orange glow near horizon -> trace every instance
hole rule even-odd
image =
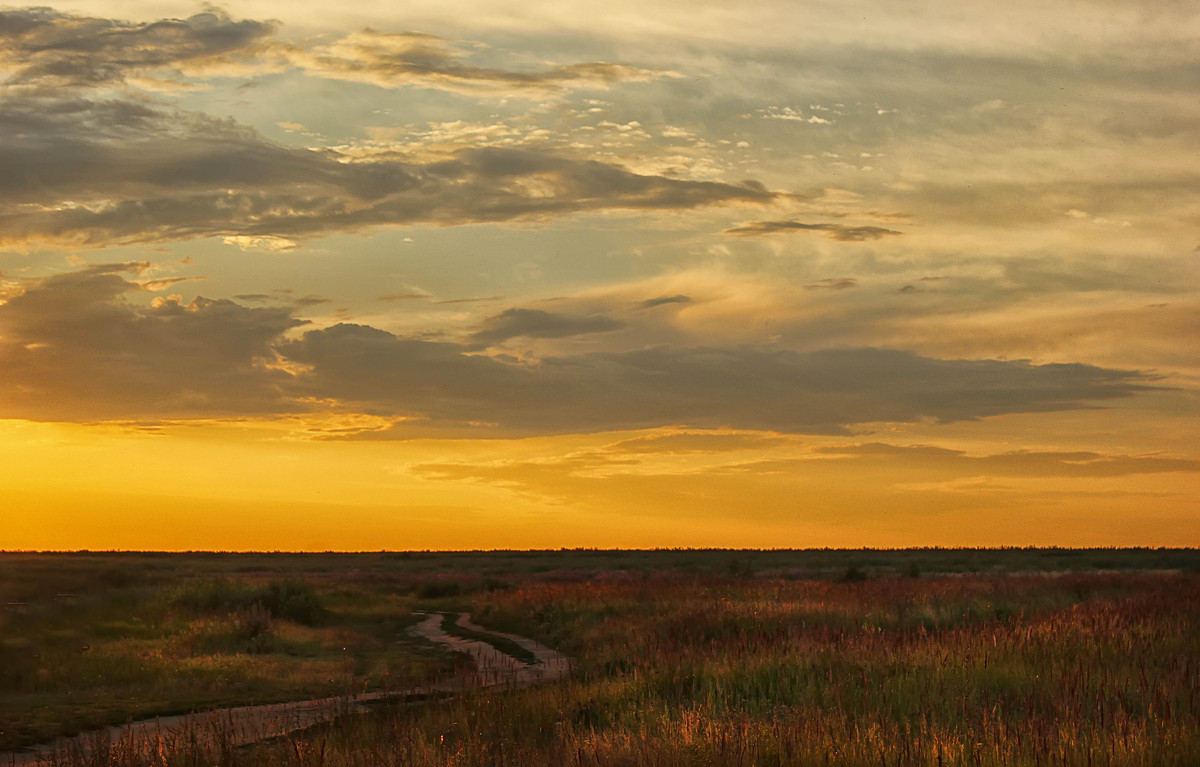
[[[189,428],[190,434],[173,438],[89,427],[5,422],[1,457],[10,469],[1,488],[9,515],[0,550],[279,550],[316,551],[694,547],[773,548],[960,546],[1200,546],[1195,474],[1179,472],[1084,478],[1035,476],[1038,466],[1000,467],[1002,476],[988,478],[980,467],[945,466],[947,454],[855,456],[813,452],[868,443],[839,439],[802,440],[722,453],[646,453],[645,443],[623,453],[621,446],[696,433],[630,433],[481,444],[450,441],[342,444],[282,439],[277,425]],[[758,437],[725,433],[700,438]]]

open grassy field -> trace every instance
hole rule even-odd
[[[745,579],[632,581],[538,586],[479,600],[477,615],[492,624],[541,636],[577,657],[578,673],[572,687],[557,693],[526,693],[523,731],[542,734],[513,744],[513,763],[654,764],[1200,764],[1200,580],[1191,575],[1067,575],[1063,576],[976,576],[835,583]],[[505,738],[500,728],[483,738],[462,727],[455,732],[467,753]],[[420,731],[447,725],[430,711],[414,718]],[[474,733],[489,715],[472,713]]]
[[[129,719],[230,705],[284,701],[409,686],[452,670],[454,659],[405,633],[417,620],[411,610],[421,600],[413,586],[343,572],[334,577],[318,571],[284,576],[253,570],[232,574],[157,559],[162,568],[100,558],[52,557],[4,559],[0,621],[0,750]]]
[[[1046,551],[971,552],[926,550],[905,552],[504,552],[492,554],[248,555],[0,555],[0,600],[24,604],[4,612],[0,662],[0,714],[5,748],[96,722],[236,702],[279,700],[402,684],[448,672],[453,659],[402,637],[412,609],[468,609],[486,627],[534,637],[575,657],[573,678],[547,688],[469,694],[448,702],[384,709],[245,750],[159,752],[154,763],[355,765],[766,764],[1200,764],[1200,583],[1194,550]],[[114,763],[145,763],[146,756],[114,751]]]

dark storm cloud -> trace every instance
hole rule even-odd
[[[580,335],[617,331],[627,326],[624,322],[602,315],[578,316],[547,312],[543,310],[512,308],[484,320],[480,328],[470,336],[471,347],[484,348],[515,338],[561,338]]]
[[[813,224],[787,220],[777,220],[773,221],[754,221],[724,230],[723,234],[742,236],[760,236],[797,231],[820,231],[826,238],[843,242],[854,242],[879,239],[888,236],[900,235],[902,232],[875,226],[853,226],[825,223]]]
[[[227,300],[157,298],[147,307],[126,298],[148,292],[121,273],[146,271],[148,264],[114,264],[30,281],[15,289],[0,306],[0,416],[48,420],[139,420],[305,412],[317,401],[323,408],[422,421],[430,434],[460,433],[496,437],[601,431],[673,425],[802,433],[842,433],[852,425],[875,421],[966,420],[1007,413],[1055,411],[1086,407],[1146,390],[1152,381],[1139,373],[1075,364],[1035,365],[1025,361],[931,359],[907,352],[867,348],[805,352],[759,347],[665,347],[547,357],[535,363],[476,355],[479,338],[462,343],[408,339],[369,326],[344,324],[290,336],[303,322],[292,316],[293,307],[248,308]],[[516,333],[560,336],[613,328],[603,319],[509,311],[491,319],[496,339]],[[394,432],[373,436],[401,438],[419,433],[402,422]]]

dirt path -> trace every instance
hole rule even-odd
[[[510,640],[532,654],[537,660],[531,664],[526,664],[500,651],[488,643],[449,635],[442,628],[443,615],[430,614],[412,630],[415,635],[449,646],[453,650],[467,654],[474,660],[479,683],[483,686],[504,686],[523,687],[556,681],[566,676],[571,667],[570,660],[564,655],[533,640],[517,635],[493,631],[472,623],[467,613],[461,613],[456,621],[457,625],[481,635],[489,635]]]
[[[470,656],[475,663],[475,675],[445,679],[431,685],[399,691],[367,693],[294,702],[228,708],[146,720],[92,731],[12,752],[0,752],[0,767],[31,767],[50,764],[77,754],[85,759],[96,750],[107,749],[118,752],[160,753],[196,743],[223,750],[275,738],[350,714],[368,712],[373,705],[386,701],[422,701],[433,695],[452,694],[472,686],[523,687],[560,680],[571,670],[567,656],[525,637],[490,631],[471,622],[467,613],[461,613],[456,624],[479,634],[504,637],[534,654],[537,662],[527,665],[484,642],[453,636],[444,631],[442,614],[429,614],[409,632]]]
[[[472,622],[468,613],[461,613],[456,621],[457,625],[480,634],[491,635],[512,641],[533,655],[536,660],[531,664],[517,663],[514,681],[517,686],[528,686],[556,681],[565,677],[571,669],[571,663],[568,657],[531,639],[517,635],[489,630]],[[491,648],[493,652],[510,661],[514,659]]]

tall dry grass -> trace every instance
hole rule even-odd
[[[450,701],[392,707],[248,749],[220,748],[218,743],[112,748],[71,762],[122,765],[303,765],[307,767],[389,765],[665,765],[1088,765],[1200,765],[1200,578],[1192,575],[1077,575],[1073,576],[894,578],[848,583],[669,577],[572,583],[530,583],[518,589],[475,595],[477,620],[491,627],[531,635],[575,655],[578,669],[567,683],[524,691],[475,690]]]

